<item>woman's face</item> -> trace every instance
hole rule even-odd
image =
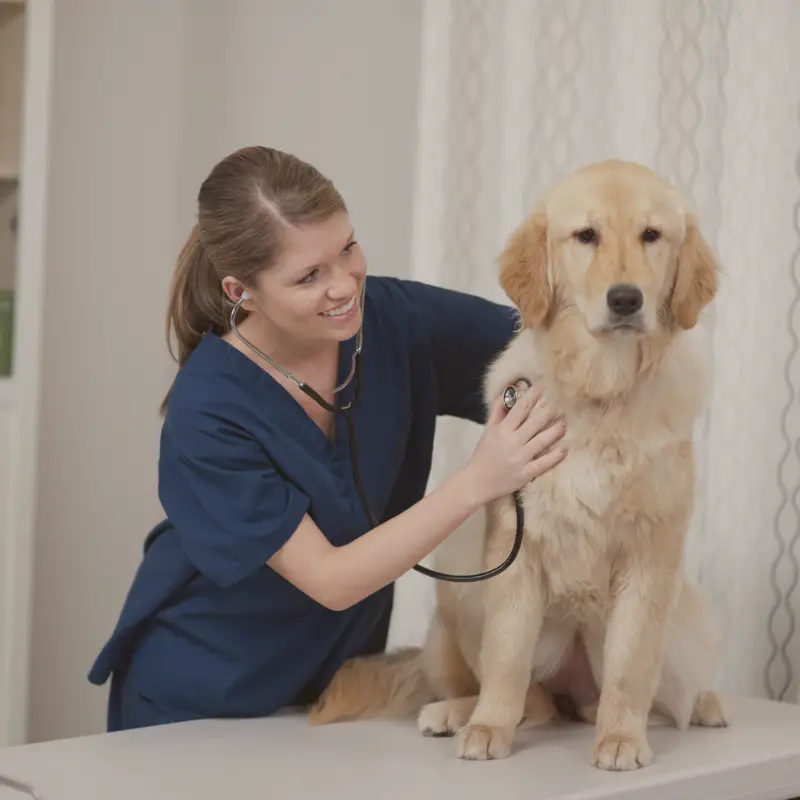
[[[354,236],[353,228],[347,212],[339,212],[325,221],[302,227],[288,228],[285,233],[285,246],[277,264],[260,273],[255,286],[247,288],[250,299],[243,304],[245,309],[256,315],[261,315],[269,325],[294,338],[334,341],[345,341],[357,333],[362,320],[361,293],[366,273],[366,259]]]

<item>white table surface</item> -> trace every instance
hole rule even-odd
[[[684,733],[663,727],[650,730],[655,759],[652,766],[632,773],[607,773],[588,766],[592,728],[575,722],[521,733],[511,758],[493,762],[464,762],[455,758],[451,739],[427,739],[418,734],[413,722],[358,722],[311,729],[300,716],[285,715],[263,720],[199,722],[22,746],[0,751],[0,772],[34,783],[44,800],[138,799],[247,800],[251,798],[372,800],[406,798],[506,800],[573,800],[589,798],[674,798],[787,800],[800,795],[800,706],[749,700],[733,704],[734,723],[726,730],[692,729]],[[0,787],[0,800],[19,800],[24,796]]]

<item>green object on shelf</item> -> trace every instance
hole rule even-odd
[[[14,291],[0,291],[0,376],[7,377],[11,375],[12,366],[13,326]]]

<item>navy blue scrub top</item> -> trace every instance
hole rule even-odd
[[[321,606],[264,564],[289,539],[307,511],[333,545],[346,545],[370,528],[354,484],[345,417],[337,413],[333,444],[288,392],[263,369],[212,332],[207,334],[177,375],[162,428],[158,493],[167,518],[147,536],[143,557],[113,633],[92,668],[88,679],[99,686],[109,680],[132,682],[138,694],[166,711],[167,722],[212,717],[263,717],[285,706],[312,702],[347,658],[384,649],[393,595],[392,584],[345,611],[334,612]],[[394,278],[367,278],[361,394],[353,413],[362,479],[372,510],[382,523],[423,498],[429,475],[437,414],[483,422],[482,377],[488,365],[511,338],[519,318],[515,309],[462,293]],[[355,338],[341,345],[340,381],[347,376],[355,343]],[[340,403],[349,400],[352,384],[339,395]]]

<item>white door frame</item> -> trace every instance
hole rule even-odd
[[[9,463],[9,504],[4,510],[7,535],[0,543],[0,719],[0,747],[26,742],[28,725],[33,557],[36,511],[37,460],[39,448],[40,373],[46,240],[50,122],[53,62],[54,0],[25,0],[25,62],[23,102],[16,285],[15,293],[13,373],[10,403],[11,420]]]

